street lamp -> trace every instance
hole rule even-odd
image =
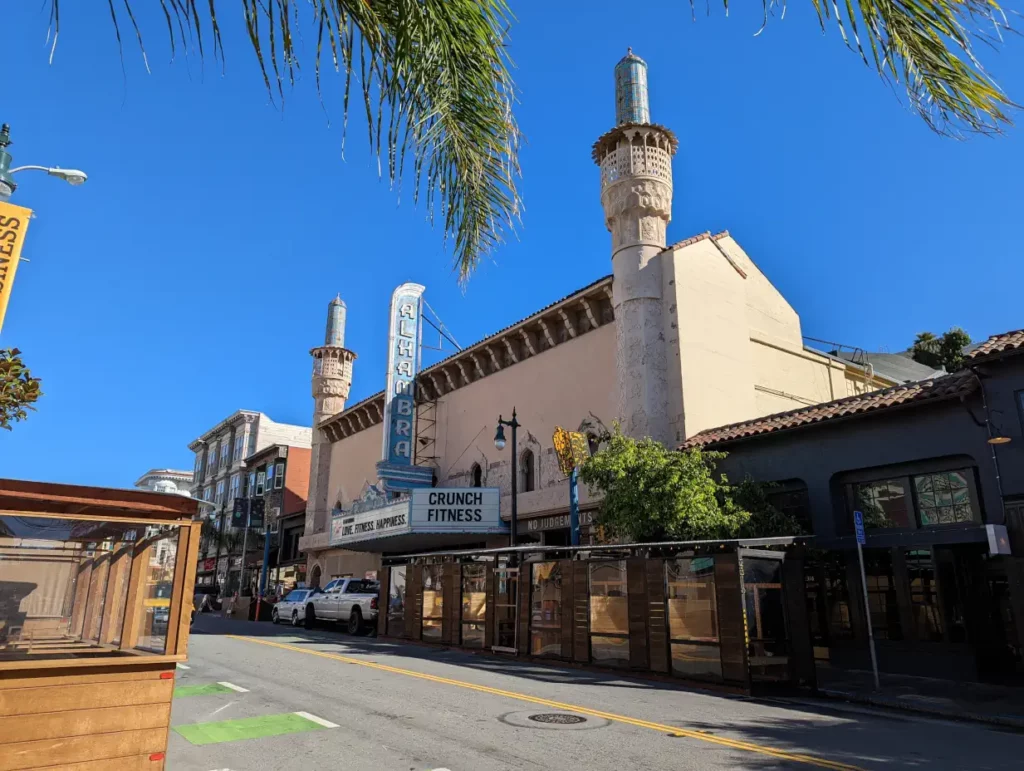
[[[505,421],[499,414],[494,442],[496,449],[500,451],[504,450],[506,443],[504,432],[504,426],[511,427],[511,473],[512,479],[511,518],[510,547],[516,547],[517,529],[517,496],[518,490],[517,467],[517,430],[520,425],[516,417],[516,411],[514,407],[511,421]]]
[[[17,186],[13,179],[13,174],[24,171],[43,171],[49,175],[65,181],[74,186],[82,185],[87,179],[87,174],[81,170],[33,165],[26,165],[11,169],[12,156],[6,149],[12,142],[10,138],[10,127],[7,123],[0,126],[0,201],[9,200]]]

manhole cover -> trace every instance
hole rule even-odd
[[[586,718],[576,715],[564,713],[540,713],[542,714],[529,715],[528,719],[535,722],[548,724],[567,725],[574,725],[586,722]]]

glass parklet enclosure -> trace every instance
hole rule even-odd
[[[163,769],[177,661],[185,660],[200,528],[195,500],[176,495],[0,479],[0,768],[101,767]]]

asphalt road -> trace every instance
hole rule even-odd
[[[630,678],[348,636],[331,630],[308,631],[201,616],[191,637],[188,667],[178,671],[168,758],[170,771],[282,771],[315,769],[355,771],[504,771],[514,769],[579,769],[588,771],[722,769],[972,769],[1021,769],[1024,735],[985,727],[812,702],[731,697]],[[574,716],[548,724],[530,719],[544,714]]]

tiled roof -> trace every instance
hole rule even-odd
[[[730,236],[728,229],[713,235],[709,230],[701,233],[671,244],[663,249],[662,252],[671,251],[682,248],[701,241],[708,240],[716,241],[720,238]]]
[[[977,379],[973,372],[965,370],[960,372],[926,380],[894,386],[889,388],[739,423],[708,429],[690,438],[680,449],[718,444],[811,425],[827,421],[858,416],[867,413],[909,405],[955,398],[971,393],[977,386]]]
[[[1024,350],[1024,329],[991,336],[986,341],[969,352],[965,358],[972,364],[1000,357],[1000,356]]]

